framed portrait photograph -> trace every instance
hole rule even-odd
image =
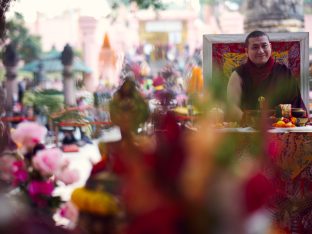
[[[206,85],[210,79],[216,79],[221,76],[228,80],[234,69],[243,63],[245,63],[247,59],[244,42],[248,34],[205,34],[203,37],[203,71]],[[291,32],[287,33],[268,33],[272,47],[272,55],[275,60],[286,65],[291,71],[293,76],[295,76],[298,80],[303,101],[309,112],[309,41],[308,43],[309,36],[309,32]]]

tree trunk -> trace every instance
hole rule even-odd
[[[267,32],[298,32],[304,30],[304,21],[303,4],[303,0],[246,0],[245,5],[245,17],[244,26],[245,32],[250,32],[255,30],[259,30]]]

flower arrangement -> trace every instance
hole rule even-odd
[[[42,126],[34,122],[23,122],[18,125],[16,129],[12,133],[12,139],[18,146],[17,155],[14,160],[6,160],[6,167],[11,174],[10,176],[6,176],[5,178],[10,178],[10,181],[13,187],[18,188],[18,194],[21,194],[31,205],[31,207],[36,207],[50,209],[59,207],[62,202],[60,196],[54,196],[53,193],[54,189],[62,183],[66,185],[71,184],[79,180],[79,176],[77,170],[69,168],[69,161],[62,157],[62,153],[60,149],[57,148],[45,149],[44,145],[41,143],[45,137],[47,130]]]
[[[84,187],[76,188],[72,193],[70,201],[62,205],[59,210],[58,214],[69,229],[86,230],[90,233],[116,233],[118,224],[123,216],[123,209],[118,195],[119,193],[119,179],[111,173],[106,171],[106,169],[102,169],[92,170],[93,172],[88,179]]]

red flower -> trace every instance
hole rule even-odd
[[[93,166],[91,171],[91,175],[94,175],[105,170],[107,166],[107,161],[106,159],[102,159],[102,160],[94,165]]]
[[[28,173],[25,167],[25,165],[24,161],[20,160],[16,161],[15,161],[12,166],[12,171],[14,179],[13,182],[14,185],[18,185],[18,184],[26,182],[28,179]]]
[[[32,181],[28,186],[28,191],[30,195],[30,196],[43,195],[50,196],[52,193],[54,189],[54,185],[52,181]]]
[[[44,198],[50,196],[51,196],[54,189],[54,185],[52,181],[34,181],[30,182],[27,188],[30,197],[33,202],[37,205],[41,207],[45,207],[47,204],[47,199]]]

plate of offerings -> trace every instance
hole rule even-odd
[[[269,130],[269,132],[273,133],[286,132],[300,132],[304,133],[305,132],[312,132],[312,126],[298,126],[300,127],[286,128],[274,128]]]
[[[287,129],[287,131],[292,132],[312,132],[312,126],[298,126],[300,127],[291,128]]]
[[[272,126],[272,127],[277,128],[295,128],[298,123],[298,119],[294,117],[286,118],[287,117],[282,117],[277,119],[277,122],[273,123]]]
[[[290,132],[311,132],[312,130],[312,126],[305,126],[307,123],[309,119],[308,118],[304,118],[288,117],[290,118],[280,117],[282,118],[278,118],[276,122],[272,124],[272,127],[274,127],[274,129],[279,129],[284,130]]]

